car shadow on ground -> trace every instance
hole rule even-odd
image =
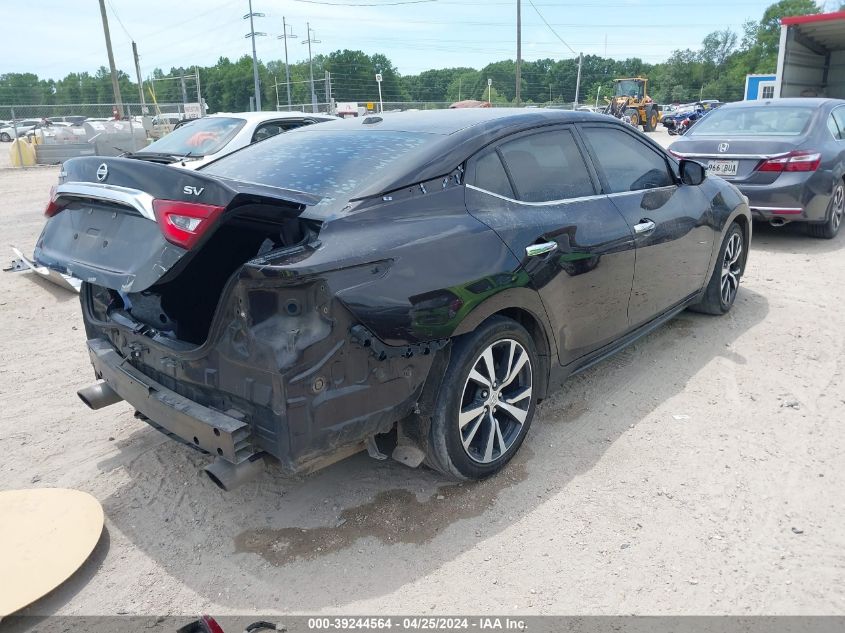
[[[658,406],[684,390],[688,381],[717,357],[742,366],[746,360],[730,349],[734,341],[766,318],[769,303],[763,296],[743,287],[732,312],[720,318],[686,312],[606,361],[572,378],[541,405],[524,447],[502,474],[480,483],[454,484],[425,469],[412,470],[392,461],[379,462],[359,454],[309,476],[287,478],[271,467],[265,476],[229,494],[218,490],[200,471],[210,458],[175,442],[161,442],[159,433],[142,425],[121,446],[121,455],[98,464],[105,476],[119,468],[128,482],[102,502],[110,528],[118,531],[170,575],[212,604],[240,613],[265,604],[282,611],[313,612],[391,593],[474,549],[539,507],[581,474],[591,470],[615,441],[652,415]],[[63,604],[59,596],[38,603],[35,612],[53,612]],[[657,366],[668,379],[655,382],[648,377]]]
[[[829,240],[812,237],[805,232],[805,226],[801,223],[791,223],[778,228],[762,222],[754,222],[751,246],[752,250],[759,250],[776,253],[783,253],[798,254],[805,253],[809,255],[836,251],[845,247],[845,229],[841,230],[835,238]]]

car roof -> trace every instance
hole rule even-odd
[[[790,98],[782,98],[762,100],[754,100],[734,102],[723,104],[720,109],[729,108],[728,109],[760,106],[773,107],[801,106],[801,105],[819,108],[831,104],[845,104],[845,100],[829,98],[794,97]]]
[[[320,131],[339,130],[372,129],[396,132],[410,132],[449,135],[466,130],[480,135],[488,131],[500,130],[504,128],[553,124],[587,120],[608,120],[607,116],[587,112],[531,108],[494,108],[475,108],[447,109],[365,115],[357,118],[340,119],[319,125]],[[301,127],[297,132],[307,130]]]
[[[401,170],[390,170],[373,178],[368,187],[358,193],[362,198],[400,189],[406,186],[445,176],[457,168],[469,157],[491,144],[516,133],[538,131],[548,126],[577,122],[595,122],[626,129],[630,126],[613,117],[603,114],[555,110],[515,108],[478,108],[433,110],[372,115],[351,119],[339,119],[315,125],[299,127],[284,134],[284,140],[294,142],[303,135],[320,136],[342,133],[356,134],[405,133],[426,135],[431,137],[405,158]],[[328,139],[330,143],[343,144],[339,139]],[[659,147],[650,139],[644,139],[650,144]],[[315,138],[315,142],[322,143],[325,139]],[[264,147],[273,148],[272,140]],[[257,148],[263,144],[259,143],[250,147]]]
[[[294,111],[260,111],[258,112],[220,112],[208,115],[210,117],[232,117],[241,118],[251,122],[289,118],[294,118],[298,119],[305,118],[323,118],[331,120],[337,118],[323,113],[309,113]]]

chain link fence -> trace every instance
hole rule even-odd
[[[50,119],[62,122],[67,117],[82,119],[114,119],[114,104],[101,104],[83,103],[81,104],[66,104],[56,105],[48,104],[0,105],[0,121],[7,122],[14,120],[37,119]],[[153,117],[159,113],[183,116],[184,106],[180,103],[161,103],[156,106],[152,104],[123,103],[124,117],[135,117],[146,115]]]

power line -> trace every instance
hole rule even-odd
[[[574,55],[579,55],[554,29],[548,22],[539,10],[532,0],[528,0],[532,7],[540,18],[556,38],[566,46]]]
[[[111,11],[121,27],[127,37],[131,41],[135,41],[129,33],[116,11],[111,1],[112,0],[107,0]]]

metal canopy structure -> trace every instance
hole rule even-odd
[[[845,11],[831,13],[781,18],[781,26],[791,27],[798,37],[814,45],[820,50],[834,50],[845,49]]]
[[[845,11],[781,18],[781,29],[774,97],[824,97],[845,98]]]

